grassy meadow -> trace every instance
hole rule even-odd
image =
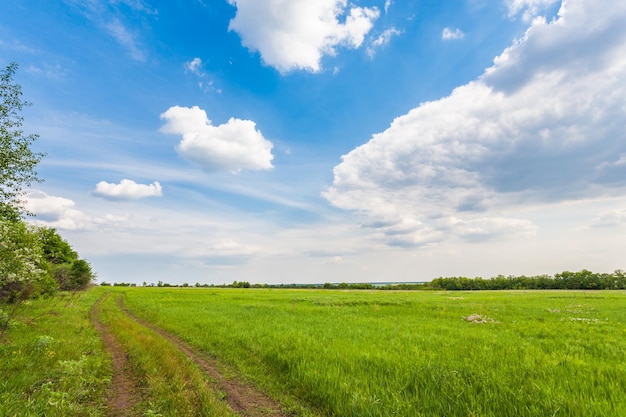
[[[144,288],[94,288],[79,296],[36,301],[14,322],[0,345],[0,416],[43,415],[106,415],[105,399],[111,382],[112,364],[92,323],[94,312],[124,348],[141,393],[134,415],[233,415],[206,382],[210,379],[168,341],[124,315],[116,300],[135,315],[170,332],[223,365],[222,371],[255,385],[279,401],[293,416],[626,416],[626,291],[545,291],[415,292],[251,289]]]
[[[179,336],[203,351],[224,361],[301,414],[348,416],[613,416],[626,414],[626,292],[565,292],[404,292],[297,290],[252,290],[154,289],[122,289],[126,306],[137,314]]]

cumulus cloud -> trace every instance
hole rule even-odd
[[[391,243],[396,237],[395,228],[413,227],[402,242],[431,242],[453,235],[467,240],[534,233],[535,226],[527,220],[501,214],[513,213],[516,206],[524,204],[548,204],[569,199],[594,198],[626,187],[626,166],[622,158],[626,153],[624,122],[626,113],[626,4],[611,3],[611,7],[599,7],[591,1],[573,0],[562,6],[554,22],[535,19],[523,37],[497,57],[480,78],[456,89],[448,97],[425,103],[394,120],[388,129],[342,157],[342,162],[334,168],[334,183],[322,194],[335,206],[360,213],[365,225],[380,233]]]
[[[239,34],[245,47],[259,52],[265,64],[274,67],[282,73],[300,69],[315,72],[321,71],[321,58],[326,55],[336,55],[336,47],[359,48],[380,14],[378,8],[358,7],[349,7],[347,0],[293,0],[286,2],[278,2],[271,0],[229,0],[237,9],[236,15],[230,22],[229,29]]]
[[[173,106],[160,116],[167,123],[161,128],[161,132],[182,135],[182,140],[177,147],[179,154],[184,158],[208,171],[223,171],[238,172],[242,170],[261,170],[273,168],[272,163],[273,156],[271,152],[273,146],[271,142],[265,139],[253,121],[230,118],[226,124],[214,126],[207,116],[205,111],[196,106],[190,108]]]
[[[464,32],[459,29],[458,28],[454,29],[447,27],[443,29],[442,34],[442,39],[445,40],[458,40],[463,39],[465,35]]]
[[[126,179],[124,179],[118,184],[102,181],[97,184],[93,194],[106,199],[117,200],[126,200],[137,199],[156,196],[162,196],[162,188],[159,182],[154,182],[151,184],[139,184],[134,181]]]
[[[72,230],[89,228],[93,223],[93,219],[81,211],[76,209],[74,201],[63,197],[52,196],[40,191],[32,191],[27,194],[25,206],[27,210],[36,215],[36,220],[41,223],[58,228]]]

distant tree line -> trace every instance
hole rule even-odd
[[[557,289],[607,290],[626,289],[626,273],[621,270],[617,270],[612,273],[597,273],[584,269],[577,272],[564,271],[553,276],[548,275],[526,276],[507,276],[499,275],[490,279],[458,277],[437,278],[426,284],[428,288],[446,290],[508,290]]]
[[[344,283],[304,284],[251,284],[246,281],[235,281],[231,284],[203,284],[197,283],[192,287],[203,288],[257,288],[355,290],[459,290],[469,291],[480,290],[546,290],[553,289],[576,290],[611,290],[626,289],[626,273],[619,269],[611,273],[597,273],[584,269],[577,272],[565,271],[554,275],[518,276],[508,275],[510,276],[499,275],[493,278],[443,277],[436,278],[429,282],[377,284],[367,283]],[[191,287],[188,283],[180,284],[171,284],[158,281],[156,287]],[[110,284],[103,282],[103,286],[109,285],[135,287],[137,284],[125,283]],[[142,286],[155,286],[144,282]]]

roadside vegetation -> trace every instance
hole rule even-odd
[[[27,300],[23,313],[11,320],[7,331],[0,343],[0,416],[13,417],[24,417],[105,416],[106,394],[111,378],[110,358],[102,348],[100,337],[90,322],[89,311],[97,296],[95,292],[61,293],[54,298]]]

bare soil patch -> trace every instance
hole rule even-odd
[[[113,375],[107,401],[107,415],[113,417],[131,417],[135,415],[133,411],[135,407],[140,401],[140,397],[136,382],[129,369],[129,365],[126,353],[109,329],[99,321],[99,305],[103,298],[99,298],[91,309],[91,319],[96,329],[100,334],[106,350],[108,351],[112,358]]]

